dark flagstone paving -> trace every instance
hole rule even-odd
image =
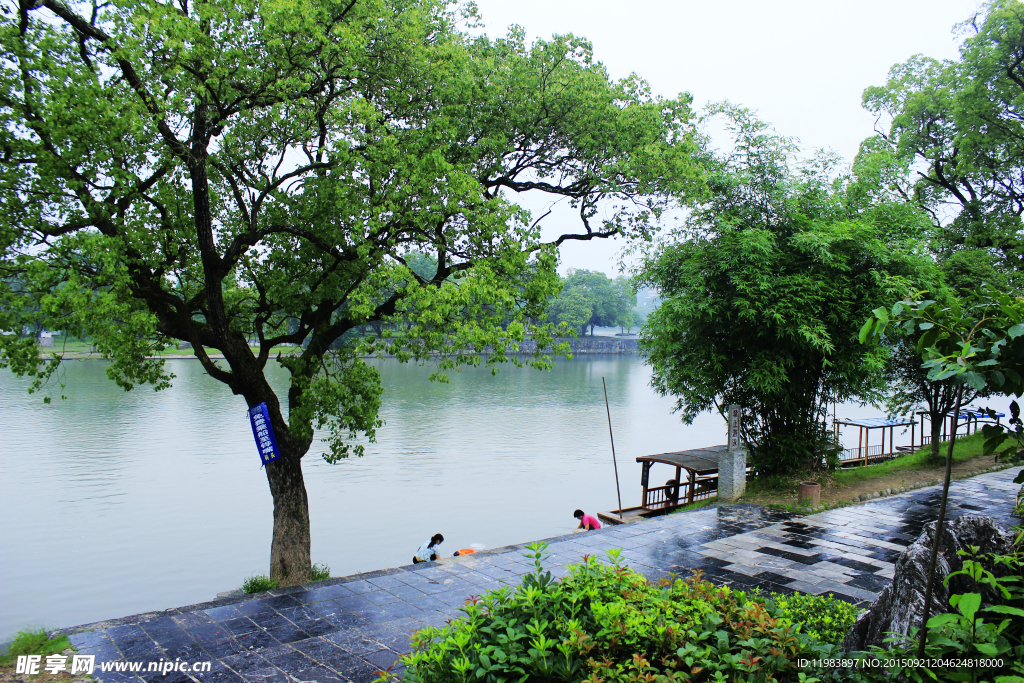
[[[504,585],[516,585],[533,567],[522,546],[508,546],[466,557],[373,572],[250,596],[242,596],[65,630],[79,653],[96,655],[96,678],[116,683],[290,683],[301,681],[368,683],[378,677],[376,671],[393,666],[399,654],[408,651],[412,632],[427,625],[439,626],[455,616],[467,598]],[[857,605],[868,606],[891,579],[896,558],[936,516],[942,487],[928,487],[854,506],[801,517],[748,504],[726,505],[550,539],[545,567],[560,577],[585,554],[603,556],[606,549],[621,548],[625,563],[652,579],[701,570],[714,582],[778,592],[830,593]],[[1019,468],[1014,468],[952,483],[947,515],[952,519],[966,514],[991,516],[1007,526],[1015,522],[1009,514],[1018,486],[1011,482]],[[211,671],[201,673],[101,672],[100,662],[133,661],[213,662]]]

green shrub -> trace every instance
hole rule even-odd
[[[808,614],[816,630],[823,630],[843,610],[817,603],[792,601],[781,607],[773,600],[711,584],[697,575],[685,580],[671,579],[653,583],[619,563],[620,551],[608,551],[610,566],[588,556],[559,582],[541,567],[545,543],[529,546],[537,570],[525,577],[517,591],[504,587],[467,602],[465,616],[440,628],[425,628],[414,636],[412,652],[402,657],[405,683],[562,681],[586,683],[717,681],[813,681],[811,669],[797,667],[797,658],[818,659],[836,656],[837,646],[820,641],[786,621]]]
[[[244,593],[249,594],[268,591],[277,588],[280,583],[276,580],[271,579],[266,575],[252,575],[244,580],[241,589]]]
[[[796,626],[803,632],[820,641],[827,643],[839,644],[855,621],[859,610],[853,605],[829,596],[819,596],[804,594],[785,595],[772,593],[770,597],[776,608],[775,616],[784,624]]]
[[[323,581],[331,578],[330,573],[330,569],[328,565],[316,563],[312,567],[311,582]]]
[[[41,629],[36,631],[19,632],[5,654],[0,656],[0,665],[7,666],[11,665],[19,655],[44,655],[59,654],[65,650],[72,647],[66,635],[55,639],[48,638],[46,631]]]
[[[954,611],[930,617],[924,657],[930,661],[953,664],[949,666],[919,667],[905,666],[899,662],[915,659],[919,640],[916,629],[912,630],[910,638],[891,638],[885,648],[874,647],[864,656],[894,663],[887,668],[856,667],[862,672],[857,680],[868,681],[991,681],[998,683],[1024,683],[1024,561],[1018,540],[1017,550],[1009,555],[966,559],[961,570],[949,576],[964,575],[970,579],[974,591],[950,596],[950,604]],[[965,666],[964,660],[972,660],[975,665]],[[998,569],[995,574],[989,568]]]
[[[241,590],[245,593],[249,594],[268,591],[279,587],[279,582],[270,578],[266,575],[252,575],[244,580]],[[311,582],[323,581],[331,578],[329,565],[316,563],[312,565]]]

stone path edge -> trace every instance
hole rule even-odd
[[[327,579],[322,581],[290,586],[257,593],[225,597],[175,608],[139,613],[123,617],[56,629],[49,631],[52,638],[135,623],[140,621],[172,616],[237,604],[268,597],[277,597],[315,589],[408,572],[422,571],[438,565],[436,563],[421,563],[381,569]],[[574,538],[577,534],[569,533],[526,542],[477,551],[476,556],[488,556],[527,551],[527,546],[537,543],[551,543]],[[908,490],[900,494],[866,499],[831,508],[830,511],[863,506],[877,501],[915,491],[922,491],[932,488],[941,488],[942,483]],[[677,516],[706,511],[719,507],[720,503],[715,502],[693,510],[636,521],[629,524],[645,524],[656,520],[663,521]],[[1014,466],[1010,465],[993,467],[968,477],[952,480],[951,486],[959,481],[965,481],[989,472],[1001,472]],[[457,562],[457,558],[444,558],[441,563]],[[803,513],[794,513],[797,518]],[[0,646],[5,649],[7,642]]]
[[[56,629],[47,632],[53,638],[120,626],[145,621],[222,607],[270,597],[277,597],[337,585],[409,572],[423,571],[441,565],[457,562],[458,558],[444,558],[437,562],[405,565],[327,579],[322,581],[296,585],[256,593],[231,596],[169,609],[139,613],[123,617]],[[490,556],[527,551],[526,546],[536,543],[549,543],[573,538],[575,534],[571,533],[538,540],[477,551],[474,556]],[[700,510],[718,507],[714,504]],[[0,648],[9,644],[4,642]]]
[[[425,626],[441,626],[458,615],[467,598],[503,586],[514,589],[534,568],[523,543],[485,550],[468,556],[378,570],[247,595],[226,595],[206,602],[59,629],[52,633],[67,635],[80,653],[96,655],[96,678],[107,683],[373,683],[381,669],[401,673],[400,654],[409,650],[413,633]],[[543,568],[559,579],[587,555],[601,557],[607,549],[621,548],[621,563],[653,580],[700,571],[708,581],[742,590],[758,589],[765,592],[829,594],[862,608],[871,604],[891,578],[897,557],[937,515],[941,486],[926,486],[806,515],[747,503],[719,504],[630,524],[606,525],[599,531],[564,534],[534,541],[548,544]],[[1021,486],[1011,482],[1019,466],[951,482],[947,516],[987,515],[1005,526],[1020,523],[1011,514],[1014,497]],[[157,662],[211,662],[212,670],[162,673],[150,669],[100,668],[99,663]]]

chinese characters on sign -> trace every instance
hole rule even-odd
[[[95,666],[95,655],[72,655],[71,660],[71,665],[69,670],[67,655],[46,655],[44,670],[51,674],[56,674],[63,671],[67,671],[72,674],[81,673],[92,674]],[[16,666],[16,674],[28,674],[32,675],[40,673],[40,668],[43,657],[39,655],[18,655]]]
[[[731,405],[729,408],[729,435],[728,450],[734,451],[740,449],[740,407],[737,405]]]
[[[265,402],[249,409],[249,416],[254,436],[261,459],[262,464],[266,464],[279,458],[280,454]]]

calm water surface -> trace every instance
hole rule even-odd
[[[167,362],[176,377],[173,388],[157,393],[142,387],[126,394],[106,378],[102,361],[86,360],[67,364],[65,402],[56,388],[51,406],[26,393],[27,382],[0,371],[0,417],[3,427],[0,486],[0,641],[28,626],[63,627],[210,600],[218,592],[238,587],[245,576],[267,572],[272,520],[272,501],[253,441],[243,400],[204,374],[194,359]],[[447,554],[475,542],[495,547],[567,533],[576,525],[571,512],[578,507],[592,513],[617,506],[601,378],[607,378],[624,505],[640,503],[639,470],[635,456],[724,443],[725,426],[718,416],[705,415],[686,427],[671,413],[672,399],[658,397],[648,386],[650,371],[634,356],[580,356],[547,372],[509,367],[496,376],[480,369],[451,374],[450,385],[428,382],[432,368],[377,360],[384,384],[383,427],[364,457],[329,465],[319,457],[324,448],[318,441],[303,460],[312,518],[312,560],[328,564],[335,576],[406,564],[417,547],[436,531],[445,534]],[[840,406],[840,416],[878,415],[876,409]],[[270,374],[275,387],[284,388],[286,372],[275,365]]]

